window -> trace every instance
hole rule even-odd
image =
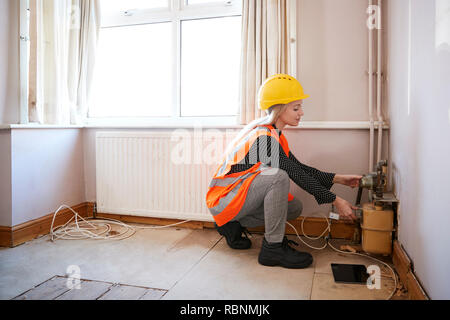
[[[239,83],[240,44],[233,35],[240,35],[240,17],[226,17],[209,19],[191,20],[182,22],[181,80],[181,116],[193,116],[212,115],[216,116],[227,115],[235,115],[237,110]]]
[[[208,117],[235,117],[238,110],[239,74],[241,41],[241,0],[101,0],[102,21],[89,110],[89,118],[132,118],[173,119]]]

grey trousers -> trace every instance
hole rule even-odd
[[[290,185],[290,179],[286,171],[276,168],[271,168],[258,175],[251,184],[244,204],[237,216],[232,219],[232,221],[239,221],[242,226],[247,227],[252,227],[265,226],[265,238],[268,243],[277,243],[282,242],[285,234],[285,225],[287,220],[291,220],[297,218],[301,214],[303,207],[302,202],[295,198],[293,201],[288,202],[288,196]]]

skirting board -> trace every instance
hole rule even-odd
[[[398,240],[394,240],[393,249],[393,254],[392,259],[401,282],[408,291],[408,300],[430,300],[420,284],[415,275],[413,265],[411,261],[399,242]]]
[[[14,247],[36,238],[39,236],[49,234],[54,213],[54,212],[42,217],[28,222],[11,227],[6,227],[0,226],[0,247]],[[68,209],[61,209],[55,219],[55,227],[63,224],[70,220],[74,215],[72,211]],[[92,216],[93,207],[94,206],[86,202],[72,207],[71,208],[83,217]]]
[[[49,234],[54,213],[50,213],[43,217],[12,227],[4,227],[0,226],[0,246],[5,247],[14,247],[31,240],[41,235]],[[302,235],[301,226],[303,221],[305,234],[309,236],[318,236],[322,234],[328,225],[325,218],[306,218],[300,217],[289,222],[296,228],[298,233]],[[123,222],[148,224],[157,225],[167,225],[180,222],[183,220],[166,219],[102,213],[96,213],[96,218],[106,218],[115,219]],[[341,239],[352,239],[355,231],[355,225],[339,221],[332,221],[331,228],[331,237]],[[83,217],[92,217],[93,213],[94,203],[88,202],[71,207],[71,208]],[[214,228],[213,222],[191,221],[176,226],[176,227],[195,229]],[[55,220],[55,226],[61,225],[67,222],[74,214],[68,209],[64,209],[59,212]],[[249,232],[264,232],[264,227],[249,228]],[[286,226],[286,234],[291,235],[295,235],[295,231],[290,226]]]
[[[115,219],[127,223],[138,223],[156,225],[168,225],[184,221],[180,220],[146,217],[125,215],[102,213],[96,213],[96,218],[104,218]],[[298,219],[289,221],[296,229],[299,235],[302,235],[301,226],[303,220],[305,219],[303,226],[305,234],[309,236],[318,236],[322,234],[327,227],[326,219],[322,218],[308,217],[307,218],[299,217]],[[348,223],[341,221],[331,221],[331,237],[341,239],[352,239],[354,234],[356,225],[354,224]],[[214,229],[214,223],[210,222],[196,221],[190,221],[188,222],[177,225],[177,227],[196,229],[201,229],[205,228],[210,229]],[[255,228],[248,228],[249,232],[264,233],[264,227],[259,227]],[[286,226],[286,229],[285,233],[289,235],[296,235],[295,231],[290,226]]]

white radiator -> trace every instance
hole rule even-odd
[[[210,154],[221,154],[227,141],[217,142],[200,137],[195,137],[192,131],[180,132],[176,136],[171,132],[156,133],[142,132],[96,132],[96,186],[97,208],[98,212],[114,214],[203,221],[214,221],[206,206],[205,199],[209,183],[218,165],[218,156],[213,163],[208,155],[208,150],[212,147],[218,151]],[[181,160],[178,155],[185,156]],[[204,160],[206,154],[207,161]]]

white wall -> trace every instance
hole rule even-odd
[[[0,130],[0,226],[11,226],[12,222],[11,207],[12,209],[11,182],[11,135],[10,130]]]
[[[77,205],[85,202],[84,160],[82,130],[78,129],[0,129],[0,226],[15,226],[41,217],[45,215],[56,211],[60,205],[65,204],[69,206]]]
[[[12,197],[12,226],[17,225],[56,211],[61,204],[72,206],[85,202],[83,166],[84,168],[82,134],[80,129],[13,129],[11,133],[11,144],[12,148],[11,159],[12,164],[11,175]]]
[[[368,1],[360,0],[298,0],[298,29],[298,64],[297,77],[311,97],[304,101],[305,113],[304,120],[323,121],[348,121],[369,120],[368,109],[368,77],[366,73],[368,68],[368,31],[366,26]]]
[[[399,240],[413,261],[415,272],[428,295],[433,299],[450,299],[450,290],[448,278],[450,267],[450,258],[449,254],[450,236],[448,229],[450,225],[450,201],[448,183],[450,175],[450,101],[450,0],[397,0],[388,2],[388,91],[391,125],[390,147],[393,169],[393,185],[400,202],[399,215],[400,213]],[[437,17],[446,12],[442,20]]]
[[[0,124],[5,123],[19,123],[19,103],[20,99],[19,80],[19,0],[0,0]]]
[[[19,16],[19,1],[13,0],[0,0],[0,124],[5,123],[18,123],[19,119]],[[10,130],[0,130],[0,226],[12,226],[12,217],[11,213],[12,207],[11,180],[11,134]]]

